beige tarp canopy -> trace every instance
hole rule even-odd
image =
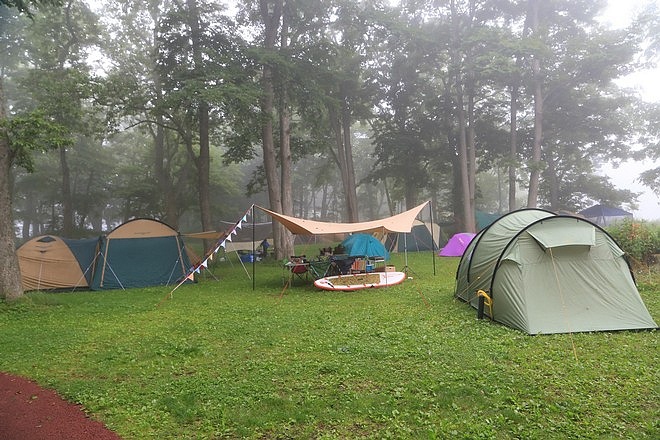
[[[429,202],[427,201],[407,211],[384,219],[366,222],[350,223],[341,223],[323,222],[296,218],[280,214],[256,205],[255,206],[271,216],[277,221],[286,227],[292,234],[304,234],[311,235],[353,233],[362,232],[380,232],[384,233],[391,232],[396,232],[409,233],[417,216],[420,212]]]

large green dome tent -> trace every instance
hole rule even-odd
[[[582,218],[559,215],[541,209],[523,209],[505,215],[483,230],[474,238],[466,250],[458,266],[455,296],[477,307],[479,290],[492,302],[485,310],[486,315],[496,321],[529,334],[537,334],[653,328],[657,326],[642,301],[623,252],[607,232],[598,226]]]

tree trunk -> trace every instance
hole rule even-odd
[[[74,225],[73,212],[70,177],[70,170],[67,159],[66,147],[60,147],[59,150],[60,166],[62,175],[61,186],[62,195],[63,219],[62,230],[61,232],[63,236],[68,237],[73,236]]]
[[[206,231],[213,229],[211,216],[210,195],[210,162],[209,139],[209,122],[208,105],[205,103],[200,103],[199,116],[199,143],[200,150],[198,160],[198,184],[200,209],[202,229]]]
[[[550,209],[556,212],[560,210],[559,193],[559,179],[557,175],[557,171],[555,165],[555,159],[551,152],[546,151],[546,155],[547,167],[544,171],[544,174],[549,185],[549,195]]]
[[[476,139],[474,116],[474,85],[470,79],[470,84],[468,92],[467,128],[467,162],[469,189],[469,207],[471,215],[471,218],[474,218],[476,207],[476,154],[475,137]],[[476,224],[473,231],[472,229],[471,232],[476,232]]]
[[[177,196],[174,184],[170,175],[170,171],[167,165],[165,138],[165,134],[163,118],[162,114],[157,114],[156,117],[155,131],[152,131],[154,143],[155,160],[154,164],[155,172],[159,189],[164,198],[163,202],[165,214],[163,220],[169,225],[178,230],[178,209]],[[160,74],[156,68],[159,57],[159,48],[157,41],[159,29],[160,15],[159,1],[151,1],[149,4],[149,10],[154,26],[151,43],[153,47],[153,52],[151,56],[152,70],[152,75],[155,91],[155,99],[157,103],[162,97],[162,83]]]
[[[459,93],[457,98],[458,126],[458,149],[459,169],[461,189],[461,209],[464,222],[463,231],[475,233],[476,229],[474,217],[474,213],[471,211],[469,183],[468,158],[467,147],[465,110],[463,109],[462,94]]]
[[[471,208],[470,177],[468,166],[467,123],[466,119],[463,89],[463,84],[459,67],[459,54],[457,54],[458,41],[452,41],[452,48],[451,59],[454,71],[455,94],[455,101],[457,109],[458,125],[457,129],[458,139],[457,154],[458,152],[459,165],[461,205],[461,212],[463,219],[463,230],[467,232],[476,232],[475,218],[474,212]],[[459,19],[457,15],[455,0],[450,1],[453,35],[458,37],[459,33],[458,25]]]
[[[197,161],[199,203],[202,229],[206,231],[212,229],[212,224],[210,202],[210,167],[209,134],[209,106],[202,96],[198,104],[198,115],[197,113],[199,136],[199,155]],[[190,16],[191,38],[194,66],[194,70],[201,73],[203,69],[203,61],[200,44],[201,38],[201,33],[199,21],[199,12],[197,6],[196,0],[187,0],[187,4]]]
[[[36,223],[35,219],[37,218],[36,211],[36,206],[34,194],[31,190],[26,195],[25,203],[26,205],[25,209],[25,213],[23,217],[22,238],[26,240],[31,236],[32,223]]]
[[[175,229],[178,229],[178,207],[176,193],[167,165],[166,157],[165,135],[162,123],[162,116],[156,115],[156,121],[155,132],[153,132],[154,148],[154,168],[159,190],[163,196],[164,210],[165,212],[163,221]]]
[[[358,202],[357,197],[355,173],[353,159],[353,155],[351,133],[352,120],[349,105],[346,101],[348,97],[344,97],[344,102],[341,119],[343,138],[343,146],[345,151],[344,156],[346,171],[346,184],[345,189],[348,221],[352,223],[359,221]]]
[[[283,102],[279,112],[280,118],[280,149],[281,171],[281,187],[282,213],[286,215],[294,216],[293,206],[292,185],[292,161],[290,145],[290,117],[289,110],[286,104],[286,100],[283,96],[282,102]],[[281,240],[281,249],[285,256],[294,254],[294,242],[293,235],[287,230],[283,230]]]
[[[510,116],[510,145],[508,171],[508,208],[509,212],[516,210],[516,183],[517,143],[517,123],[518,89],[518,84],[511,85]]]
[[[412,183],[407,183],[405,187],[405,196],[404,194],[405,199],[406,209],[411,209],[418,205],[417,200],[418,188]]]
[[[271,64],[265,63],[262,69],[262,77],[261,81],[263,92],[260,105],[263,116],[262,133],[262,145],[265,175],[267,183],[270,209],[276,212],[282,212],[281,188],[280,179],[277,170],[277,157],[274,143],[273,126],[274,100],[274,85],[273,70]],[[259,3],[261,16],[264,23],[264,48],[268,51],[274,50],[282,12],[283,0],[276,0],[271,3],[267,0],[260,0]],[[273,220],[273,233],[276,258],[280,259],[288,257],[283,246],[284,227],[279,223]]]
[[[12,205],[10,176],[12,164],[12,155],[6,131],[0,126],[0,297],[9,301],[14,300],[22,296],[23,292],[18,261],[15,251],[15,234],[12,216]],[[0,121],[6,120],[4,91],[2,77],[0,77]]]
[[[337,148],[335,157],[340,173],[345,204],[346,208],[343,220],[347,222],[357,222],[357,198],[355,190],[355,179],[352,160],[352,146],[350,146],[350,124],[348,130],[348,134],[346,131],[346,123],[343,117],[344,110],[339,114],[335,108],[329,107],[329,117],[335,138],[335,142]],[[348,142],[349,146],[344,145]]]
[[[293,206],[292,161],[290,142],[291,131],[290,126],[291,119],[288,98],[288,91],[285,80],[280,74],[280,85],[279,89],[281,94],[280,99],[279,117],[280,133],[280,155],[281,189],[282,213],[286,215],[294,216]],[[294,255],[294,236],[286,229],[282,227],[280,244],[281,252],[286,256]],[[282,19],[282,28],[280,42],[280,51],[285,51],[288,46],[288,41],[287,14],[283,12]]]
[[[531,167],[527,207],[537,207],[538,199],[539,180],[541,168],[541,149],[543,130],[542,124],[543,118],[543,83],[541,75],[540,60],[538,55],[534,55],[532,62],[532,66],[534,86],[534,137],[530,167]],[[538,0],[530,0],[530,27],[533,35],[538,32],[539,24],[539,16],[538,18],[539,5]]]

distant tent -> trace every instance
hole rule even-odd
[[[156,220],[146,219],[134,219],[122,224],[101,239],[95,274],[90,287],[95,290],[114,289],[120,288],[125,289],[130,288],[172,284],[184,278],[191,266],[183,241],[178,232],[166,224]]]
[[[253,224],[249,222],[245,222],[242,226],[242,228],[236,230],[236,234],[228,244],[226,250],[230,251],[239,250],[250,251],[254,248],[255,250],[258,249],[263,240],[267,240],[267,241],[271,247],[273,244],[273,233],[272,222],[259,223],[255,223],[253,229]],[[228,228],[232,227],[234,223],[226,222],[221,222]]]
[[[48,290],[82,288],[87,290],[93,273],[94,258],[97,250],[98,238],[76,240],[63,238],[56,236],[46,235],[33,238],[25,243],[17,249],[20,270],[23,289],[27,291],[34,290]]]
[[[475,218],[476,222],[477,230],[481,230],[487,227],[499,218],[501,217],[501,214],[489,213],[482,211],[477,210],[475,213]]]
[[[584,219],[572,216],[559,216],[547,211],[536,209],[523,209],[503,216],[476,236],[465,251],[458,268],[455,296],[477,308],[480,296],[487,295],[491,305],[484,312],[494,320],[531,334],[656,328],[656,325],[642,301],[622,251],[610,236],[600,227]]]
[[[407,250],[408,252],[431,251],[439,249],[438,243],[440,236],[440,227],[436,224],[426,223],[415,219],[410,233],[391,233],[386,235],[384,246],[391,252],[403,252]]]
[[[475,236],[477,234],[471,233],[458,233],[453,235],[445,246],[443,247],[439,253],[439,256],[462,256],[469,244]]]
[[[385,261],[389,259],[389,254],[382,242],[377,239],[373,236],[368,234],[352,234],[340,243],[345,250],[346,248],[346,253],[350,256],[384,257]]]
[[[626,219],[633,219],[633,214],[618,208],[604,206],[602,205],[595,205],[591,207],[581,211],[578,214],[584,217],[588,220],[600,226],[609,226],[619,221]]]
[[[249,222],[243,222],[240,228],[235,229],[235,233],[228,242],[225,250],[229,252],[236,251],[249,251],[258,249],[263,240],[267,240],[270,246],[273,246],[272,222],[262,223],[255,223],[254,226]],[[219,232],[216,231],[181,234],[187,239],[189,238],[211,240],[215,242],[227,234],[227,231],[233,228],[235,224],[225,221],[221,221],[222,227],[227,229]]]

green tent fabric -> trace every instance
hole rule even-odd
[[[119,226],[101,239],[100,248],[93,280],[91,286],[92,290],[121,289],[174,284],[185,276],[191,266],[184,245],[179,233],[164,223],[149,219],[134,219]]]
[[[478,304],[477,291],[483,290],[492,300],[492,309],[486,308],[486,314],[496,321],[529,334],[540,334],[653,328],[657,327],[640,297],[622,250],[604,230],[586,220],[571,216],[559,216],[544,210],[528,209],[507,214],[479,233],[465,252],[458,267],[455,296],[469,303],[476,308]]]

